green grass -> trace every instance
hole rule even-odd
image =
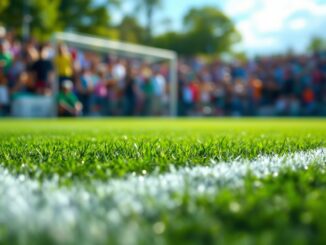
[[[203,197],[185,200],[180,208],[171,213],[163,215],[168,228],[165,235],[169,244],[265,244],[326,244],[326,213],[325,209],[326,197],[326,173],[318,168],[313,168],[303,173],[282,172],[277,179],[271,177],[259,182],[262,187],[255,187],[255,178],[247,177],[245,189],[241,190],[224,190],[215,196],[209,198]],[[230,207],[236,203],[240,210],[234,210]]]
[[[70,188],[75,185],[92,186],[93,181],[106,181],[114,179],[124,178],[130,174],[157,174],[168,172],[172,166],[177,168],[216,164],[223,161],[229,162],[236,159],[254,159],[261,155],[282,155],[294,152],[326,147],[326,120],[320,119],[167,119],[124,119],[86,120],[0,120],[0,165],[15,175],[23,174],[42,183],[56,176],[59,180],[59,188],[66,186]],[[158,210],[151,216],[133,215],[125,219],[127,224],[141,226],[142,239],[134,240],[144,244],[325,244],[326,240],[324,232],[326,228],[326,165],[310,168],[306,171],[282,171],[277,178],[270,177],[259,180],[260,186],[256,187],[257,177],[247,175],[244,188],[236,189],[223,188],[220,192],[211,196],[190,196],[186,193],[178,193],[175,198],[180,198],[180,205],[170,210]],[[0,220],[0,243],[19,244],[19,231],[8,232]],[[157,235],[152,229],[158,222],[165,227],[163,234]],[[37,235],[42,238],[39,242],[53,242],[43,230]],[[108,241],[115,243],[119,242],[119,238],[107,236]],[[235,204],[242,208],[235,212],[231,207]],[[35,241],[27,240],[26,244],[36,244]],[[26,235],[28,240],[34,237]]]
[[[0,121],[0,164],[15,173],[23,173],[35,178],[47,178],[55,174],[59,175],[63,182],[69,182],[73,179],[85,180],[98,179],[104,180],[113,176],[121,176],[133,172],[140,173],[144,170],[151,172],[155,170],[167,171],[171,164],[177,167],[208,164],[214,161],[228,161],[239,157],[250,159],[254,158],[258,155],[279,154],[322,147],[326,145],[326,120],[301,120],[297,119],[287,120],[272,120],[268,119],[252,120],[229,120],[225,119],[215,120],[152,120],[133,120],[120,119],[116,120],[67,120],[55,121]]]

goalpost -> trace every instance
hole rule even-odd
[[[137,58],[141,58],[149,60],[153,63],[158,62],[165,61],[169,62],[169,75],[168,79],[169,87],[169,113],[171,117],[177,116],[178,93],[177,92],[178,88],[177,75],[177,56],[176,52],[168,50],[133,44],[109,40],[92,36],[72,33],[56,33],[52,40],[53,46],[56,47],[58,42],[63,42],[70,46],[78,48],[85,49],[97,52],[104,52],[108,54],[119,55],[123,55],[124,57]],[[57,84],[54,92],[54,96],[56,96],[58,92],[58,84]]]

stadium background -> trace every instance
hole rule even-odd
[[[20,245],[29,244],[120,244],[124,245],[205,244],[283,244],[296,245],[326,244],[326,129],[325,116],[325,41],[326,5],[324,0],[177,0],[0,0],[0,244]],[[111,118],[111,116],[159,116],[174,115],[177,96],[178,98],[178,115],[186,118]],[[221,118],[216,116],[317,116],[313,118]],[[27,120],[6,117],[10,116],[51,118]],[[57,114],[74,118],[56,118]],[[174,60],[178,53],[178,65]],[[133,43],[125,46],[122,42]]]
[[[184,17],[184,31],[167,31],[162,34],[155,34],[158,25],[154,18],[155,14],[164,8],[163,1],[139,1],[135,4],[130,3],[131,8],[138,10],[144,16],[145,22],[136,14],[126,13],[119,23],[113,23],[110,16],[117,11],[123,12],[121,1],[80,1],[73,4],[63,0],[53,1],[18,1],[4,1],[1,7],[0,78],[0,116],[23,115],[33,115],[38,105],[50,104],[46,97],[54,96],[55,83],[59,83],[60,92],[57,96],[58,115],[64,116],[169,116],[169,67],[167,63],[151,63],[141,57],[128,58],[103,52],[97,53],[86,49],[82,50],[63,43],[55,46],[51,44],[51,37],[57,31],[70,31],[96,35],[104,38],[170,49],[178,52],[178,116],[326,116],[326,62],[325,41],[320,37],[312,38],[306,50],[298,52],[290,48],[286,51],[266,55],[246,56],[246,50],[240,51],[234,47],[241,42],[241,34],[237,29],[234,21],[219,9],[214,7],[200,7],[190,9]],[[22,112],[26,104],[31,104],[27,113]],[[80,12],[81,20],[76,17],[76,10]],[[17,19],[11,17],[17,13]]]

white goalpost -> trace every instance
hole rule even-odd
[[[103,52],[114,55],[120,55],[125,57],[136,58],[140,58],[148,60],[152,62],[152,63],[165,61],[169,62],[169,75],[168,79],[169,87],[169,113],[171,117],[177,116],[178,93],[177,70],[177,56],[176,52],[168,50],[133,44],[116,41],[109,40],[92,36],[72,33],[57,33],[53,36],[52,43],[55,48],[58,42],[63,42],[73,47],[90,50],[92,51]],[[58,92],[58,84],[57,84],[54,92],[54,96],[56,96]]]

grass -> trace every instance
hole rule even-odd
[[[159,175],[170,170],[172,166],[177,169],[182,167],[209,166],[224,161],[230,162],[239,159],[254,159],[261,155],[285,155],[290,153],[326,147],[326,120],[320,119],[183,119],[176,120],[163,119],[114,119],[110,120],[6,120],[0,121],[0,166],[18,176],[22,174],[41,183],[56,178],[60,181],[57,188],[71,188],[77,185],[92,189],[95,181],[103,182],[118,179],[123,179],[131,174],[142,175]],[[192,196],[185,193],[174,193],[175,197],[180,200],[179,206],[171,209],[154,210],[152,215],[147,216],[136,214],[125,217],[124,223],[127,230],[136,230],[139,236],[133,240],[142,244],[265,244],[325,244],[326,238],[323,232],[326,228],[326,185],[325,162],[304,171],[281,170],[277,178],[269,177],[259,180],[260,187],[256,187],[257,177],[248,174],[243,188],[236,189],[224,188],[211,196]],[[0,214],[0,243],[17,244],[21,243],[19,230],[8,231],[5,224],[1,224]],[[45,231],[35,232],[37,237],[41,237],[40,243],[56,241]],[[121,243],[118,237],[107,235],[105,242]],[[25,235],[26,244],[35,243],[32,235]],[[135,224],[143,229],[134,228]]]
[[[129,173],[151,172],[155,170],[168,171],[170,164],[177,167],[207,164],[212,162],[227,161],[238,158],[252,159],[258,155],[281,154],[302,150],[312,149],[325,146],[326,132],[325,121],[321,120],[225,120],[152,120],[119,120],[70,121],[68,120],[54,121],[0,121],[0,163],[12,172],[27,174],[33,178],[45,179],[57,174],[63,182],[70,182],[73,178],[85,181],[95,179],[104,180],[113,176],[123,176]]]

